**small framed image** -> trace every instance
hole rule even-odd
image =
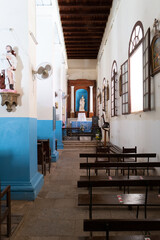
[[[153,76],[159,72],[160,72],[160,32],[158,32],[153,38],[151,45],[151,50],[152,66],[152,76]]]

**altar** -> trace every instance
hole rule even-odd
[[[92,125],[92,121],[72,121],[71,123],[71,127],[74,128],[84,128],[84,132],[91,132]]]

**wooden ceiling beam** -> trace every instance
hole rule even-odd
[[[71,23],[67,23],[63,22],[65,23],[62,22],[62,26],[65,30],[66,26],[68,28],[97,28],[101,27],[102,28],[103,26],[103,30],[105,28],[106,24],[107,23],[103,23],[102,25],[102,23],[98,23],[98,21],[96,24],[90,23],[84,22],[86,23],[81,22],[83,23],[75,23],[69,24]]]
[[[104,28],[90,28],[92,29],[86,28],[77,28],[79,29],[75,28],[69,28],[69,30],[67,27],[63,28],[64,32],[65,33],[81,33],[79,34],[84,33],[102,33],[103,35],[104,31]]]
[[[109,10],[110,8],[110,4],[106,4],[98,5],[99,4],[87,5],[78,4],[74,5],[60,5],[60,11],[61,9],[66,10],[73,9],[71,10],[75,9],[79,9],[83,10],[83,9],[87,10],[88,8],[88,10],[95,9],[93,10],[97,9],[99,10],[101,9],[105,9]]]
[[[99,16],[103,16],[105,17],[109,15],[109,12],[104,12],[104,10],[100,11],[94,10],[96,11],[84,11],[83,9],[82,13],[80,10],[75,11],[74,9],[74,11],[70,12],[72,11],[60,11],[60,15],[63,17],[64,16],[73,16],[73,17],[78,15],[83,16],[89,15],[95,17],[93,16],[97,17]]]
[[[81,52],[79,53],[86,52],[97,52],[97,49],[94,48],[90,49],[82,49],[84,48],[80,49],[69,49],[68,47],[67,52],[72,52],[70,53],[75,52],[76,53]]]
[[[75,48],[78,47],[95,47],[99,48],[100,44],[101,43],[92,43],[94,42],[90,43],[85,43],[73,42],[69,42],[65,44],[66,46],[66,48],[71,47]]]
[[[66,44],[67,57],[70,59],[97,59],[98,52],[106,25],[112,3],[113,0],[58,0],[61,18],[62,26],[64,34],[65,46]]]
[[[78,2],[74,0],[67,1],[65,0],[58,0],[59,6],[65,7],[66,5],[67,7],[74,6],[80,6],[78,5],[85,6],[95,6],[93,5],[100,6],[106,6],[111,5],[112,1],[113,0],[91,0],[86,2],[86,0],[82,0]]]
[[[101,18],[94,19],[88,16],[89,17],[86,17],[82,15],[82,19],[81,16],[79,19],[75,17],[66,19],[67,18],[62,17],[64,18],[61,18],[62,23],[68,23],[66,24],[73,23],[73,20],[76,24],[78,23],[82,23],[82,22],[86,23],[86,21],[88,22],[92,22],[90,23],[94,22],[95,24],[98,23],[106,23],[106,19],[105,17]]]
[[[85,52],[79,53],[81,54],[67,52],[67,56],[72,56],[70,55],[79,56],[89,56],[87,55],[92,56],[97,56],[98,52],[91,53],[89,52]]]
[[[69,41],[68,39],[66,40],[65,41],[67,47],[69,42],[71,46],[72,44],[75,45],[79,45],[83,46],[86,45],[90,45],[91,46],[93,42],[96,42],[97,46],[99,45],[99,47],[101,43],[101,39],[100,42],[98,39],[98,42],[95,38],[94,41],[88,40],[89,41],[85,41],[83,42],[80,38],[79,40],[77,39],[76,41],[71,39]]]
[[[98,36],[101,36],[102,38],[103,32],[64,32],[64,36],[73,36],[71,37],[78,36],[96,36],[94,35]]]
[[[89,55],[85,56],[81,55],[83,56],[71,55],[67,55],[68,58],[73,59],[92,59],[90,58],[96,59],[97,57],[97,55],[91,56]]]
[[[83,35],[75,36],[64,36],[65,40],[67,40],[71,39],[76,40],[80,38],[80,39],[85,40],[83,39],[88,40],[92,39],[91,40],[93,39],[97,39],[101,40],[103,38],[101,36],[91,35],[90,37],[89,33],[87,36],[81,36]]]
[[[85,49],[87,50],[92,49],[90,50],[94,49],[97,50],[100,48],[97,46],[92,46],[94,47],[88,46],[67,46],[67,51],[70,50],[74,50],[72,51],[79,50],[85,50]]]
[[[87,56],[89,57],[82,57],[72,56],[68,56],[68,59],[97,59],[97,56],[93,57]]]

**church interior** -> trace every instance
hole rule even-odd
[[[0,239],[25,240],[160,240],[160,144],[159,140],[160,134],[160,0],[20,0],[0,0],[1,17],[0,26],[0,194]]]

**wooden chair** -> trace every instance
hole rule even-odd
[[[123,147],[122,149],[122,153],[137,153],[137,146],[133,147],[135,148],[129,148]],[[123,158],[123,162],[127,161],[128,162],[136,162],[137,160],[137,158],[126,158],[128,159]],[[125,169],[122,170],[124,171],[121,171],[123,174],[124,176],[124,172]],[[135,174],[137,174],[137,172],[135,169]],[[132,172],[134,172],[134,169],[132,169]]]
[[[122,149],[122,153],[137,153],[137,146],[133,147],[135,148],[127,148],[123,147]],[[123,157],[123,161],[125,161],[130,162],[128,161],[132,162],[136,162],[137,160],[137,158],[133,159],[134,158],[128,159],[129,158],[125,159]]]
[[[1,226],[4,220],[7,219],[7,237],[10,237],[11,233],[11,203],[10,190],[10,186],[8,186],[1,192],[0,201],[0,240],[1,240]],[[3,198],[4,198],[6,199],[2,201]]]
[[[38,165],[41,165],[42,169],[42,173],[45,177],[46,173],[46,154],[44,150],[43,142],[38,142],[37,145],[38,160]]]
[[[42,141],[43,145],[43,150],[45,151],[46,165],[48,163],[49,172],[50,174],[51,162],[51,152],[50,143],[49,139],[38,139],[38,142],[41,143]]]

